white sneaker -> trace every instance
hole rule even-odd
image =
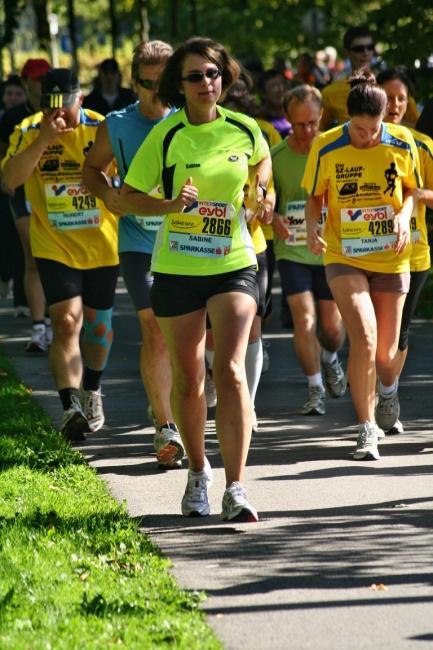
[[[159,467],[165,469],[177,469],[182,467],[182,458],[184,457],[185,453],[180,435],[175,424],[166,422],[167,423],[158,429],[157,430],[154,437],[154,446],[156,451],[156,455]]]
[[[375,424],[368,421],[358,426],[358,436],[356,449],[353,455],[354,460],[379,460],[380,456],[377,445],[379,436],[379,427]]]
[[[318,415],[324,415],[326,411],[325,398],[325,393],[323,389],[319,386],[311,386],[309,389],[309,399],[304,405],[301,411],[302,414],[311,416]]]
[[[328,395],[333,398],[339,398],[345,394],[347,386],[347,379],[343,369],[337,357],[332,363],[322,362],[321,363],[323,371],[325,388]]]
[[[103,409],[102,396],[103,398],[100,387],[97,391],[89,390],[82,390],[83,408],[85,416],[88,422],[89,429],[92,433],[98,431],[103,425],[105,421],[105,417]]]
[[[208,408],[214,408],[217,403],[217,394],[215,384],[213,380],[212,374],[210,370],[206,368],[205,381],[205,391],[206,403]]]
[[[210,486],[212,482],[212,470],[206,457],[205,459],[205,465],[202,471],[196,472],[189,469],[188,474],[187,484],[184,495],[182,499],[181,507],[183,516],[194,517],[210,515],[210,505],[208,500],[207,491],[208,485]]]
[[[14,317],[17,318],[30,318],[31,316],[30,310],[28,306],[19,305],[14,308]]]
[[[395,425],[399,418],[400,412],[400,408],[397,389],[387,397],[379,393],[375,411],[375,418],[378,425],[380,427],[385,431],[390,431]]]
[[[64,411],[61,432],[68,440],[73,442],[82,441],[86,439],[85,433],[89,430],[87,420],[83,411],[79,397],[76,395],[72,395],[70,408]]]
[[[402,423],[398,418],[392,428],[386,432],[389,435],[394,435],[403,434],[404,432],[404,428]]]
[[[221,518],[226,521],[249,522],[258,522],[258,515],[256,509],[247,501],[245,490],[241,483],[237,482],[233,482],[225,491],[223,497]]]
[[[46,332],[46,325],[41,323],[33,325],[32,330],[31,338],[27,343],[25,347],[25,351],[30,354],[43,354],[47,352],[48,348],[48,342]]]

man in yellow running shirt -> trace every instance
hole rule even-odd
[[[14,130],[3,164],[3,186],[10,193],[23,184],[32,209],[30,231],[32,254],[35,258],[52,320],[53,340],[49,354],[51,367],[64,411],[62,429],[63,436],[72,441],[84,440],[86,431],[97,431],[104,423],[100,380],[109,355],[113,336],[111,319],[118,268],[117,235],[117,220],[96,197],[86,190],[82,181],[82,169],[85,158],[95,139],[97,127],[104,118],[97,113],[81,108],[83,96],[75,73],[70,69],[56,68],[47,73],[42,82],[41,111],[23,120]],[[83,334],[80,348],[80,332],[83,327]],[[105,172],[113,174],[108,167]]]
[[[323,104],[323,114],[321,122],[321,130],[326,130],[349,120],[347,109],[347,100],[351,86],[348,81],[348,76],[338,79],[324,88],[322,92]],[[344,36],[343,42],[345,54],[350,60],[352,74],[362,69],[371,70],[375,52],[375,43],[371,31],[362,26],[348,28]],[[413,126],[419,117],[415,102],[411,97],[403,122],[407,125]]]

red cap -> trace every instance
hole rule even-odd
[[[50,64],[46,60],[42,59],[35,59],[29,58],[25,63],[20,74],[24,78],[37,79],[44,76],[51,68]]]

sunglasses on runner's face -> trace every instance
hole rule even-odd
[[[361,53],[365,51],[373,51],[375,47],[373,43],[369,43],[371,44],[361,45],[357,45],[350,47],[350,51],[357,53]]]
[[[142,88],[149,90],[155,90],[157,87],[157,81],[149,79],[145,79],[137,78],[136,81]]]
[[[221,71],[216,68],[210,68],[203,72],[192,72],[185,76],[181,78],[182,81],[186,81],[190,83],[198,83],[202,81],[206,77],[207,79],[214,80],[221,76]]]

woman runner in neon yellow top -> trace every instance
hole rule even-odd
[[[216,103],[239,75],[239,65],[226,53],[223,46],[209,39],[195,37],[180,46],[168,61],[160,80],[159,95],[164,104],[181,107],[179,111],[155,127],[143,143],[131,165],[121,191],[127,212],[138,214],[166,214],[165,220],[158,233],[152,263],[155,279],[151,296],[153,308],[168,345],[173,368],[172,407],[189,459],[188,482],[182,502],[182,513],[186,516],[202,516],[210,513],[206,487],[211,479],[211,470],[205,456],[204,441],[206,406],[204,391],[204,359],[206,312],[211,320],[215,346],[213,373],[218,396],[216,426],[226,473],[226,490],[223,497],[222,518],[228,520],[257,521],[257,513],[247,500],[241,483],[251,436],[251,409],[244,362],[249,333],[257,306],[256,259],[252,242],[245,223],[243,204],[243,188],[248,177],[248,166],[254,166],[257,178],[255,211],[259,212],[271,168],[269,150],[255,121],[249,117],[224,109]],[[153,198],[148,194],[156,185],[161,188],[162,199]]]

